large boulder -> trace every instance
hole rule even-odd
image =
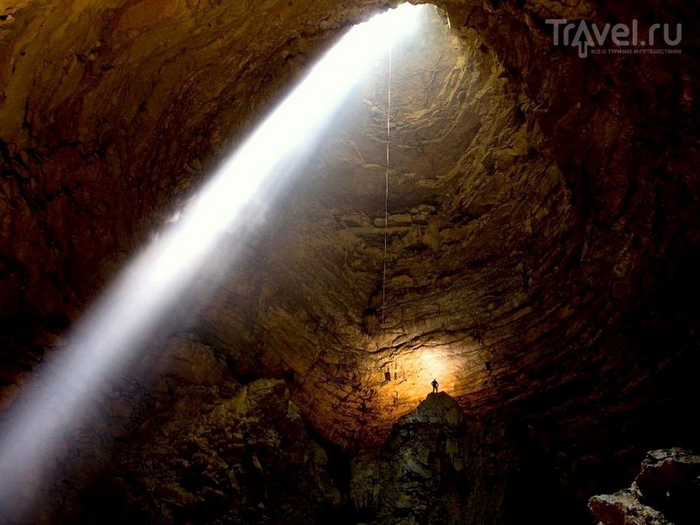
[[[600,521],[600,525],[673,525],[662,513],[640,502],[635,493],[630,490],[624,490],[611,495],[594,496],[589,503],[589,508],[596,518]]]
[[[507,446],[504,429],[495,425],[486,425],[481,422],[468,422],[454,399],[445,393],[431,394],[414,411],[400,419],[394,426],[384,447],[364,451],[353,460],[351,466],[350,496],[356,508],[374,524],[411,524],[416,523],[437,524],[484,525],[502,523],[504,508],[503,504],[513,457]]]
[[[685,449],[674,448],[650,451],[642,464],[641,471],[630,489],[623,490],[613,495],[594,496],[589,502],[589,508],[602,525],[688,525],[700,523],[700,457]]]

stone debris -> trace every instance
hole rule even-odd
[[[602,525],[697,525],[700,521],[700,457],[685,449],[674,448],[650,451],[642,464],[641,471],[630,488],[611,495],[594,496],[589,502],[589,508]]]
[[[468,422],[454,399],[445,393],[430,394],[414,411],[400,419],[394,426],[385,444],[381,448],[365,451],[351,462],[350,497],[356,508],[375,517],[371,525],[421,523],[463,525],[484,525],[501,523],[503,518],[503,500],[512,470],[512,456],[499,428],[488,428],[483,423]]]

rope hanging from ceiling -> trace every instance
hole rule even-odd
[[[391,91],[392,69],[392,50],[390,46],[388,56],[388,70],[387,93],[386,130],[386,158],[385,181],[385,201],[384,242],[383,261],[382,284],[382,325],[385,321],[386,297],[387,250],[388,226],[389,183],[390,167],[390,146],[391,134],[390,130],[391,112]]]

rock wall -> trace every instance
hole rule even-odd
[[[688,400],[697,399],[699,257],[697,52],[698,6],[676,2],[590,2],[442,1],[452,29],[439,28],[411,51],[427,51],[417,69],[395,69],[394,159],[387,244],[387,281],[382,280],[384,85],[371,83],[346,111],[360,115],[357,128],[333,129],[326,147],[305,168],[306,179],[286,195],[257,234],[242,245],[243,256],[234,269],[212,263],[200,278],[209,287],[208,273],[226,274],[198,322],[182,327],[245,380],[272,375],[286,380],[292,399],[323,436],[350,448],[381,442],[397,419],[415,408],[435,374],[470,417],[500,418],[512,424],[535,472],[568,491],[572,505],[618,484],[642,451],[672,444],[695,446],[700,437],[687,415]],[[4,404],[13,401],[30,370],[60,347],[54,341],[167,217],[184,203],[227,147],[237,142],[344,28],[386,5],[384,1],[343,2],[67,1],[32,0],[7,4],[0,18],[0,315],[2,334],[0,378]],[[547,17],[599,22],[684,23],[684,53],[678,56],[624,55],[580,59],[575,48],[553,46]],[[239,238],[219,250],[231,256]]]
[[[86,303],[163,218],[179,198],[186,199],[207,165],[260,115],[289,83],[324,49],[340,27],[367,16],[368,8],[361,4],[330,9],[331,3],[251,3],[171,1],[86,2],[34,0],[6,3],[0,23],[0,160],[3,180],[1,273],[2,319],[32,317],[74,320]]]
[[[503,523],[507,512],[506,496],[516,463],[503,427],[467,420],[455,400],[445,393],[429,394],[416,410],[401,418],[393,428],[386,443],[379,449],[367,451],[353,459],[350,492],[353,502],[367,522],[374,524],[494,524]]]
[[[326,452],[308,436],[298,408],[289,400],[289,392],[282,382],[275,380],[260,380],[244,386],[228,381],[215,386],[186,381],[179,375],[160,381],[149,395],[146,410],[149,416],[118,441],[108,459],[103,458],[99,468],[86,476],[85,468],[63,482],[63,488],[52,508],[38,521],[49,524],[68,523],[83,524],[102,523],[123,524],[306,523],[325,523],[340,504],[340,494],[325,469]]]
[[[455,400],[443,392],[429,395],[418,407],[395,424],[386,443],[340,459],[341,468],[329,466],[326,450],[309,436],[298,408],[291,402],[289,391],[280,380],[258,380],[244,386],[227,379],[214,385],[192,380],[192,366],[176,368],[153,388],[140,405],[141,416],[129,420],[110,453],[101,458],[92,470],[80,468],[61,480],[62,490],[49,492],[54,498],[42,515],[31,522],[55,525],[66,523],[155,524],[371,523],[377,525],[424,523],[433,524],[507,524],[517,460],[505,427],[467,420]],[[77,448],[67,456],[85,461],[88,450]],[[200,358],[196,369],[209,366]],[[349,468],[347,481],[339,471]]]
[[[554,47],[544,17],[601,20],[626,17],[687,22],[686,35],[693,35],[692,7],[646,5],[603,8],[594,4],[445,2],[453,32],[440,50],[431,49],[418,77],[397,79],[396,160],[394,170],[386,305],[381,300],[381,179],[371,170],[381,163],[380,124],[368,117],[340,150],[316,161],[304,187],[291,196],[268,233],[255,242],[247,264],[225,280],[198,330],[234,356],[255,347],[270,368],[292,377],[294,398],[333,438],[351,443],[357,433],[381,439],[388,427],[361,428],[361,407],[398,416],[414,407],[425,379],[414,374],[422,348],[432,349],[450,364],[450,389],[470,411],[489,411],[511,399],[522,399],[528,412],[586,395],[609,404],[633,391],[664,387],[668,376],[656,372],[688,357],[694,315],[692,266],[697,253],[694,167],[697,163],[692,53],[674,57],[611,57],[581,61],[572,48]],[[2,108],[3,222],[3,314],[10,337],[30,325],[65,327],[178,199],[184,199],[226,142],[234,142],[343,25],[368,15],[378,4],[333,8],[325,2],[239,6],[198,2],[51,4],[37,0],[9,6],[2,22],[4,92]],[[28,344],[11,342],[4,361],[21,368],[31,366],[42,346],[31,329]],[[385,371],[415,379],[406,392],[382,383]],[[375,88],[365,109],[379,116],[382,88]],[[424,82],[425,103],[410,79]],[[294,200],[313,185],[315,194]]]
[[[602,525],[666,525],[670,524],[683,525],[697,523],[700,518],[700,509],[698,505],[698,495],[700,495],[700,457],[687,450],[681,449],[666,449],[649,452],[642,464],[641,471],[630,488],[611,495],[594,496],[589,503],[590,510]]]

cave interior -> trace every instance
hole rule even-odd
[[[116,300],[139,260],[167,250],[169,239],[202,208],[194,205],[273,113],[348,32],[397,4],[386,0],[271,0],[259,3],[222,0],[6,0],[0,16],[0,523],[75,524],[484,524],[698,524],[700,485],[700,433],[697,422],[700,309],[700,205],[697,38],[700,6],[680,1],[446,0],[417,6],[418,29],[371,59],[321,126],[306,111],[253,156],[275,173],[237,208],[236,189],[216,195],[236,218],[220,224],[208,250],[179,280],[162,266],[149,268],[162,289],[141,285]],[[599,25],[633,23],[643,36],[656,23],[683,33],[679,53],[618,52],[626,45],[591,46],[584,58],[578,45],[554,44],[552,19]],[[173,261],[195,261],[195,239]],[[296,151],[276,157],[277,145],[296,142]],[[304,125],[315,135],[304,143]],[[122,353],[109,360],[106,347]]]

